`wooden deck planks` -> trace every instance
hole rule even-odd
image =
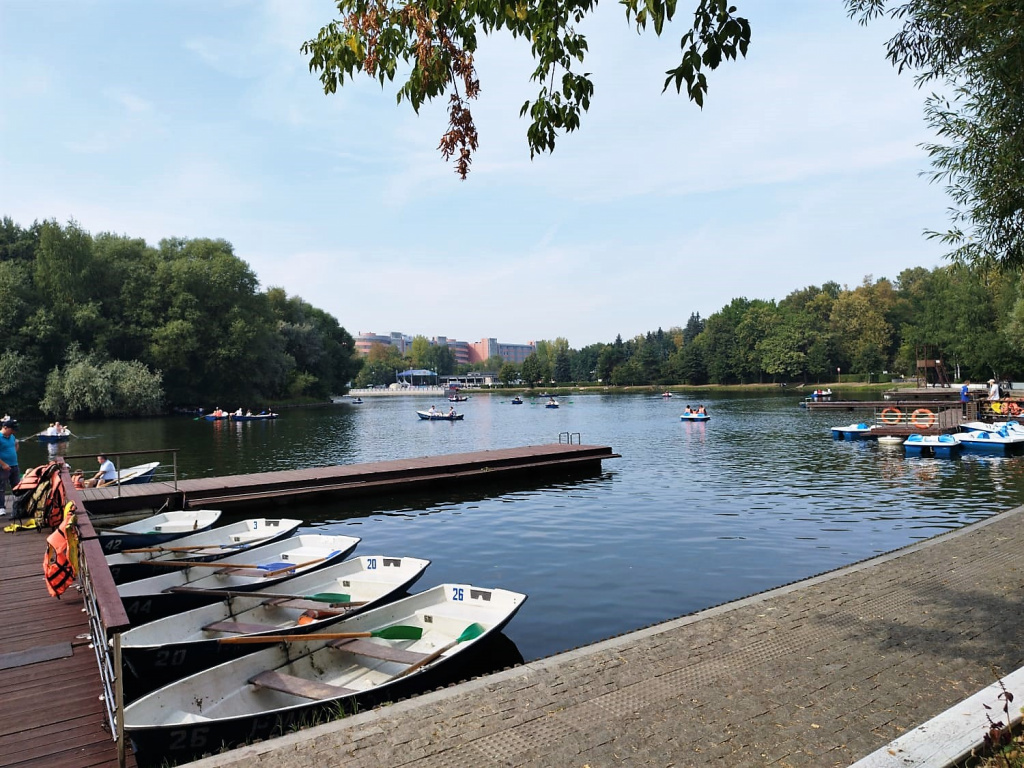
[[[159,508],[166,504],[170,509],[188,508],[261,506],[271,499],[279,502],[325,494],[340,496],[367,495],[449,484],[462,486],[477,481],[495,482],[499,478],[527,474],[551,474],[600,465],[601,460],[618,457],[606,446],[555,443],[543,445],[404,459],[390,461],[289,470],[222,477],[181,480],[176,484],[159,482],[115,488],[85,489],[80,494],[93,515]]]
[[[95,653],[88,643],[89,627],[81,593],[72,586],[59,600],[47,594],[42,567],[46,537],[35,530],[12,533],[0,532],[0,561],[4,570],[0,585],[0,659],[11,664],[0,671],[0,767],[45,765],[49,768],[114,768],[117,764],[117,746],[107,726]],[[128,764],[134,766],[134,759],[129,754]]]

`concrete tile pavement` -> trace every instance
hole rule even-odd
[[[590,767],[777,766],[781,768],[847,766],[1024,664],[1024,511],[1021,507],[928,541],[827,574],[443,690],[192,763],[193,768],[282,768],[341,765],[347,768]]]

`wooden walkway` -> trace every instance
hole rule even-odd
[[[237,510],[247,507],[265,507],[269,500],[281,505],[293,501],[309,501],[323,496],[344,497],[375,495],[430,488],[453,488],[484,482],[488,484],[525,476],[534,477],[600,468],[602,460],[619,457],[607,446],[556,443],[544,445],[377,462],[231,476],[181,480],[176,483],[158,482],[114,488],[85,489],[80,492],[87,507],[94,516],[160,508],[175,509],[212,507]]]
[[[48,595],[42,571],[47,534],[34,530],[12,533],[0,532],[0,655],[0,766],[44,765],[48,768],[117,767],[117,746],[107,723],[97,659],[88,639],[90,631],[82,594],[73,586],[58,600]],[[9,515],[0,518],[3,526],[10,523]],[[136,765],[129,753],[127,765]]]

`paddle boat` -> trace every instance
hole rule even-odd
[[[428,411],[417,411],[419,418],[425,420],[443,420],[454,421],[463,419],[463,414],[459,413],[450,413],[436,412],[432,413]]]
[[[872,433],[872,425],[863,422],[831,428],[833,440],[844,440],[851,441],[871,439],[874,435]]]
[[[958,434],[924,435],[920,434],[912,434],[906,438],[903,444],[906,455],[911,456],[933,456],[939,458],[950,458],[958,454],[963,447]]]
[[[156,546],[190,534],[208,530],[216,523],[221,514],[221,510],[189,510],[165,512],[134,522],[121,525],[116,528],[97,531],[98,539],[104,554],[112,554],[125,549]]]
[[[303,522],[297,519],[279,519],[251,518],[186,536],[167,544],[123,550],[105,557],[115,583],[120,583],[164,573],[162,566],[152,565],[157,561],[209,561],[239,553],[253,547],[291,536]]]
[[[249,591],[262,589],[308,571],[324,567],[347,556],[361,540],[357,537],[319,534],[305,534],[252,548],[245,552],[211,561],[162,561],[164,573],[119,585],[117,589],[126,613],[132,624],[140,624],[218,601],[220,596],[209,594],[209,590]]]
[[[394,702],[459,679],[458,659],[478,644],[499,633],[526,601],[526,595],[505,590],[447,583],[349,618],[325,632],[267,637],[223,638],[222,643],[273,645],[174,682],[129,704],[124,711],[123,726],[137,753],[145,758],[177,762],[222,746],[230,747],[282,733],[319,716],[361,711],[384,702]]]
[[[125,691],[128,698],[133,699],[176,680],[257,650],[258,645],[218,643],[219,638],[316,632],[341,620],[381,605],[408,589],[423,575],[430,561],[417,558],[370,555],[355,558],[304,574],[256,591],[212,590],[213,597],[220,601],[150,622],[121,634],[121,649],[125,672]]]
[[[701,414],[696,412],[684,413],[680,417],[681,421],[704,422],[709,421],[711,417],[706,413]]]
[[[1004,425],[997,429],[977,429],[959,433],[957,436],[964,449],[972,453],[981,453],[995,455],[1010,455],[1024,450],[1024,429]]]

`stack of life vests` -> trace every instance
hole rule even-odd
[[[78,549],[78,537],[74,502],[69,500],[64,507],[62,521],[48,537],[46,551],[43,562],[44,574],[48,592],[59,599],[75,579],[79,568]]]
[[[36,527],[48,527],[53,531],[62,523],[66,501],[66,494],[61,477],[62,464],[55,462],[29,469],[18,484],[14,487],[15,499],[15,518],[28,517],[33,519]]]

